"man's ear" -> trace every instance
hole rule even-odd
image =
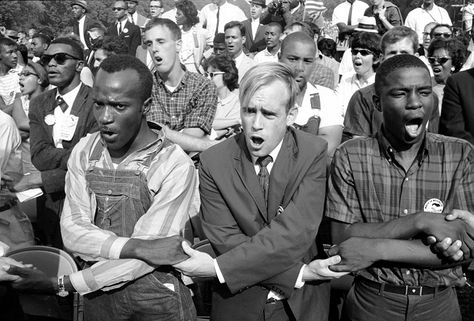
[[[289,109],[287,116],[287,126],[288,126],[292,125],[295,121],[298,113],[298,108],[295,106]]]
[[[376,108],[379,112],[382,112],[381,103],[380,105],[380,100],[379,96],[378,96],[374,94],[372,97],[372,100]]]
[[[242,44],[245,44],[246,40],[246,36],[242,36]]]
[[[83,60],[79,60],[78,62],[77,60],[76,66],[76,70],[77,72],[81,72],[84,66],[84,62]]]
[[[177,51],[175,52],[179,53],[181,51],[182,43],[182,39],[178,39],[180,40],[176,40],[176,47]]]
[[[151,107],[152,101],[152,97],[150,97],[144,101],[142,107],[142,113],[146,115],[149,111]]]

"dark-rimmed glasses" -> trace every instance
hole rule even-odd
[[[362,56],[366,56],[375,54],[373,52],[367,49],[360,49],[355,48],[351,49],[351,51],[352,55],[356,56],[359,52],[361,55]]]
[[[45,54],[41,57],[41,61],[42,65],[46,65],[54,58],[57,64],[61,65],[65,64],[66,61],[70,59],[80,60],[82,59],[78,58],[66,53],[57,53],[53,55],[49,55]]]
[[[452,37],[452,33],[434,33],[433,36],[433,38],[443,38],[448,39]]]
[[[451,60],[453,58],[447,57],[429,57],[427,58],[430,64],[435,64],[436,62],[440,64],[440,65],[444,65],[447,61]]]
[[[27,77],[31,75],[33,75],[37,77],[39,77],[39,75],[38,74],[27,71],[24,71],[18,74],[19,77]]]
[[[224,74],[226,73],[221,71],[217,71],[215,72],[206,72],[205,75],[206,77],[210,77],[211,79],[215,76],[220,74]]]

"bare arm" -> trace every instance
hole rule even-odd
[[[199,128],[186,128],[181,131],[176,131],[168,128],[164,125],[164,131],[166,136],[173,142],[177,144],[186,152],[200,152],[205,150],[212,146],[218,142],[210,140],[203,130]]]

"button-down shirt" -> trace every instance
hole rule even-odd
[[[243,21],[247,19],[245,13],[237,6],[230,3],[226,1],[223,5],[220,6],[219,13],[219,20],[218,33],[223,33],[225,24],[231,21]],[[217,15],[218,7],[215,3],[210,3],[203,7],[200,13],[200,22],[209,32],[213,37],[215,33],[217,25]]]
[[[405,22],[405,26],[409,27],[417,33],[420,45],[423,43],[423,32],[426,25],[431,22],[435,22],[439,24],[445,24],[452,25],[452,22],[448,13],[444,8],[440,7],[433,3],[433,7],[430,11],[423,8],[416,8],[409,12],[406,18]]]
[[[19,77],[19,73],[21,72],[22,68],[17,67],[17,68],[10,69],[6,75],[0,77],[0,96],[3,100],[6,106],[12,104],[17,94],[20,94]]]
[[[266,47],[265,49],[259,52],[254,56],[253,60],[255,64],[257,64],[265,62],[278,62],[278,53],[280,52],[280,48],[275,54],[270,53]]]
[[[152,95],[153,102],[150,110],[147,116],[147,120],[167,126],[174,130],[179,131],[185,128],[201,128],[206,134],[210,133],[217,106],[217,90],[213,82],[199,74],[186,71],[184,75],[175,90],[172,92],[166,88],[165,84],[159,76],[155,73]]]
[[[68,117],[70,117],[71,110],[74,102],[80,89],[81,83],[71,91],[64,95],[57,94],[56,98],[61,97],[63,98],[68,107],[64,112],[59,106],[55,106],[54,113],[54,117],[55,121],[53,127],[53,140],[56,148],[63,148],[61,137],[61,132],[64,124],[68,122]]]
[[[356,72],[352,73],[349,73],[343,76],[336,90],[336,93],[343,108],[343,114],[344,116],[348,104],[353,94],[358,90],[374,83],[375,81],[375,73],[366,80],[368,81],[364,82],[358,78]]]
[[[351,20],[351,25],[357,25],[360,18],[364,16],[364,11],[369,7],[364,1],[355,0],[352,5],[352,12],[350,11],[351,5],[348,1],[344,1],[344,2],[335,7],[332,17],[332,23],[334,24],[341,23],[348,24],[349,20]],[[349,12],[351,12],[351,19],[349,19]]]
[[[86,43],[86,40],[84,36],[84,28],[86,15],[84,15],[79,19],[78,23],[79,31],[79,37],[81,42],[84,46],[84,49],[89,49]]]
[[[371,223],[391,221],[403,216],[424,211],[426,204],[436,198],[442,205],[442,213],[450,213],[454,208],[474,212],[474,147],[464,140],[427,133],[417,158],[406,173],[394,158],[394,149],[380,132],[374,137],[353,139],[340,146],[335,153],[330,175],[327,199],[326,216],[348,224],[359,223]],[[371,280],[399,285],[447,286],[461,284],[462,274],[461,267],[437,270],[408,268],[384,267],[369,267],[359,272],[362,276]]]
[[[308,82],[314,85],[318,85],[326,87],[331,89],[335,89],[335,82],[336,84],[334,72],[329,68],[323,65],[318,62],[314,62],[311,74],[308,80]]]
[[[152,271],[154,268],[143,261],[134,259],[119,259],[122,248],[130,238],[119,237],[112,232],[100,229],[93,223],[96,210],[95,194],[88,189],[85,174],[89,166],[89,158],[96,144],[103,144],[98,132],[82,138],[69,157],[65,188],[66,198],[61,218],[61,228],[65,247],[87,261],[100,261],[87,269],[71,274],[70,279],[75,289],[82,295],[101,289],[105,291],[119,287]],[[149,168],[143,169],[152,199],[151,206],[135,225],[131,238],[154,239],[175,235],[184,235],[190,221],[198,213],[199,203],[197,176],[193,163],[180,147],[174,144],[163,144],[163,135],[159,132],[159,137],[153,142],[128,156],[118,165],[118,169],[141,170],[140,164],[151,154],[162,147],[152,161]],[[114,167],[107,149],[105,147],[101,157],[95,164],[95,167],[113,169]]]

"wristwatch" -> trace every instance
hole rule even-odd
[[[66,291],[64,283],[64,275],[60,276],[59,276],[57,281],[58,287],[58,292],[56,294],[60,297],[65,297],[69,295],[69,293],[70,292]]]

